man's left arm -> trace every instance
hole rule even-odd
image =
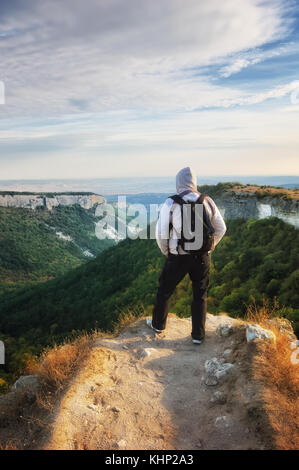
[[[156,240],[159,247],[164,256],[168,257],[169,241],[169,229],[171,213],[171,208],[174,202],[170,199],[167,199],[163,205],[160,211],[159,217],[156,226]]]

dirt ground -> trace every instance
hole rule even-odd
[[[249,416],[251,407],[256,398],[256,389],[248,374],[247,345],[245,338],[245,328],[241,322],[225,316],[208,315],[206,341],[200,345],[193,345],[190,335],[191,325],[190,319],[182,319],[170,314],[166,332],[158,335],[147,327],[143,318],[131,324],[117,337],[97,339],[88,359],[68,388],[54,410],[51,432],[36,447],[46,449],[247,449],[262,449],[263,445]],[[222,383],[212,386],[205,385],[205,361],[215,357],[234,364],[234,373]],[[233,327],[233,333],[225,338],[216,334],[217,325],[229,322]]]

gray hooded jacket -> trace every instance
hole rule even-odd
[[[161,251],[164,255],[168,255],[168,244],[169,246],[169,252],[173,254],[187,254],[178,244],[181,232],[181,210],[179,205],[170,198],[168,198],[163,205],[160,212],[156,227],[156,240]],[[196,201],[200,194],[197,190],[196,174],[192,168],[186,167],[179,171],[176,177],[176,184],[177,194],[182,195],[185,201]],[[226,226],[219,210],[214,202],[210,197],[206,197],[204,203],[206,211],[215,230],[214,239],[214,247],[217,245],[224,235],[226,231]],[[170,221],[173,228],[169,234]]]

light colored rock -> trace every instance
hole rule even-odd
[[[234,365],[230,363],[224,363],[216,358],[209,359],[205,363],[205,369],[206,375],[205,380],[205,384],[209,386],[215,386],[221,381],[223,382],[231,373],[234,368]]]
[[[234,365],[230,363],[224,363],[220,365],[223,366],[216,371],[216,375],[217,379],[220,379],[228,376],[230,372],[234,367]]]
[[[210,400],[211,403],[216,404],[225,404],[227,400],[227,396],[225,392],[219,391],[215,391]]]
[[[0,365],[4,365],[5,363],[5,346],[3,341],[0,341]]]
[[[248,324],[246,328],[246,338],[248,343],[253,341],[256,340],[264,340],[273,343],[277,342],[276,341],[276,337],[274,333],[270,330],[268,330],[256,324]]]
[[[152,354],[155,350],[152,348],[143,348],[145,349],[140,349],[138,352],[138,357],[142,359],[144,359],[151,356]]]
[[[231,324],[229,323],[224,323],[226,324],[222,324],[217,327],[216,332],[217,335],[222,337],[226,337],[232,334],[233,330],[233,328]]]
[[[220,416],[216,418],[215,422],[215,426],[219,429],[226,429],[230,427],[231,421],[229,417],[225,416]]]
[[[299,340],[294,340],[296,341],[292,341],[290,345],[290,348],[293,349],[297,349],[299,346]]]
[[[121,440],[117,443],[117,447],[120,449],[125,449],[127,445],[127,442],[123,439]]]
[[[228,219],[244,218],[247,219],[258,219],[267,217],[270,215],[279,218],[292,225],[299,228],[299,207],[297,198],[291,198],[285,199],[271,195],[267,196],[260,200],[255,192],[246,192],[244,191],[236,192],[227,191],[216,198],[215,201],[221,213]]]
[[[232,349],[227,349],[223,352],[223,356],[226,357],[230,356],[232,352]]]
[[[64,193],[58,194],[49,197],[43,194],[31,194],[27,195],[21,194],[6,194],[0,195],[0,206],[7,207],[17,207],[26,208],[34,210],[38,207],[44,207],[50,210],[60,205],[63,206],[69,206],[77,204],[86,209],[90,209],[97,204],[102,204],[107,201],[104,197],[94,194],[89,195],[85,194],[76,194],[72,195]]]
[[[151,354],[147,349],[143,349],[141,350],[140,350],[138,354],[139,358],[141,358],[141,359],[149,357]]]
[[[214,386],[218,385],[218,380],[215,376],[215,375],[210,374],[205,377],[203,377],[203,379],[204,383],[208,386]]]
[[[208,376],[213,376],[215,375],[218,368],[221,365],[217,358],[212,358],[214,359],[207,360],[205,363],[205,371]]]
[[[87,408],[97,413],[99,413],[99,412],[98,408],[94,405],[93,404],[89,404],[88,406],[87,404]]]
[[[279,330],[279,332],[284,335],[291,341],[296,341],[297,339],[296,335],[295,334],[291,323],[288,319],[284,318],[276,317],[278,318],[273,318],[269,320],[269,323]]]
[[[27,395],[34,396],[38,390],[40,386],[40,385],[37,379],[34,375],[31,375],[27,376],[22,376],[16,381],[12,387],[11,391],[21,392],[25,392]]]

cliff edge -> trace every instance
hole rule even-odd
[[[264,407],[265,391],[270,388],[274,398],[275,392],[270,383],[265,386],[255,371],[256,357],[259,357],[258,372],[264,375],[260,357],[265,357],[267,351],[275,357],[275,335],[266,337],[250,330],[245,322],[228,317],[207,315],[207,338],[201,346],[193,345],[190,339],[191,321],[171,314],[165,334],[157,335],[147,328],[143,319],[133,322],[117,337],[97,339],[89,357],[55,411],[51,438],[41,445],[46,449],[254,449],[275,448],[280,445],[274,434],[269,414]],[[279,415],[280,410],[275,408],[275,415]],[[299,435],[297,427],[297,439],[298,444]]]
[[[291,190],[282,188],[257,186],[258,185],[225,184],[213,186],[211,197],[213,197],[221,212],[224,218],[229,219],[235,219],[239,218],[250,219],[261,219],[269,217],[276,217],[298,228],[299,228],[299,190],[295,189]],[[207,193],[209,195],[209,187],[205,186]],[[213,193],[214,189],[215,195]]]
[[[44,193],[46,194],[7,192],[0,192],[0,206],[5,207],[15,207],[26,208],[34,210],[37,208],[43,208],[50,210],[60,205],[63,206],[69,206],[77,204],[86,209],[90,209],[95,205],[105,203],[106,199],[102,196],[90,193]]]
[[[52,407],[46,392],[38,396],[39,406],[48,412],[30,420],[28,410],[20,412],[24,420],[31,423],[30,434],[24,426],[22,431],[0,418],[0,442],[11,442],[13,436],[23,441],[17,448],[82,450],[99,449],[170,449],[174,450],[211,449],[296,449],[299,444],[299,433],[298,366],[290,363],[290,342],[294,337],[289,325],[283,321],[275,332],[223,315],[218,316],[208,315],[206,340],[200,345],[194,345],[190,339],[190,318],[182,319],[170,314],[166,332],[159,336],[147,328],[144,318],[133,321],[117,336],[95,336],[85,358],[80,361],[77,350],[59,349],[65,354],[73,354],[79,362],[77,373],[72,372],[72,380]],[[43,366],[48,372],[51,367],[58,379],[62,369],[62,361],[57,352]],[[39,422],[39,429],[32,432],[33,424]]]

